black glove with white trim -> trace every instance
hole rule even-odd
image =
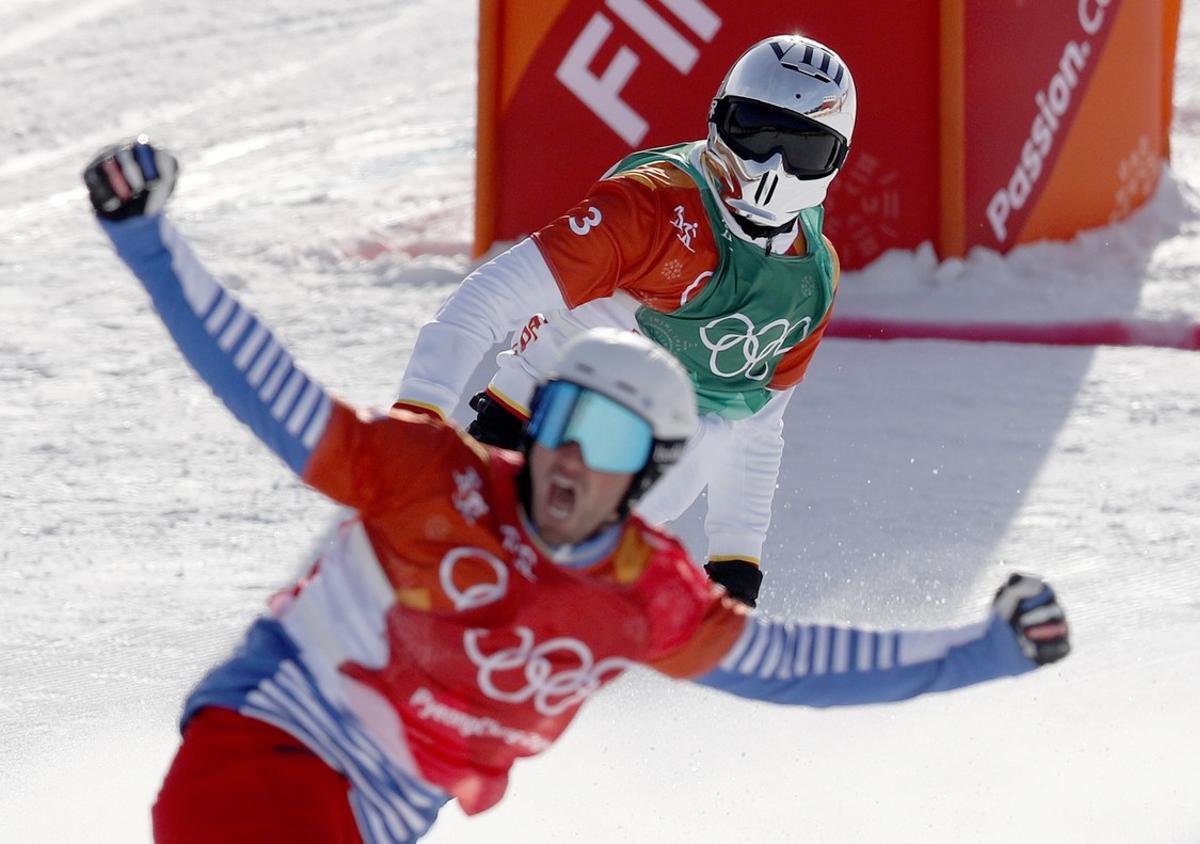
[[[1013,627],[1023,653],[1039,665],[1056,662],[1070,653],[1069,631],[1064,612],[1050,586],[1036,577],[1013,573],[1003,587],[998,590],[993,602],[994,611]]]
[[[730,597],[750,607],[755,607],[763,575],[759,566],[751,561],[743,559],[725,559],[709,562],[703,567],[712,582],[722,586]]]
[[[167,151],[153,147],[145,134],[136,138],[107,147],[96,154],[83,171],[83,179],[88,189],[91,202],[98,216],[115,221],[143,215],[153,215],[160,212],[174,189],[179,167],[175,157]]]

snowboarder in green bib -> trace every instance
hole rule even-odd
[[[515,331],[513,348],[499,356],[499,369],[487,388],[470,402],[478,414],[468,430],[487,444],[518,448],[534,389],[570,338],[589,328],[604,325],[638,330],[672,352],[685,366],[695,390],[702,426],[678,464],[636,505],[640,516],[656,524],[678,517],[707,486],[708,576],[736,598],[754,607],[762,578],[760,564],[783,448],[783,415],[792,390],[802,379],[829,320],[839,274],[836,252],[822,233],[823,200],[848,151],[856,116],[856,91],[849,69],[835,52],[806,36],[780,35],[756,43],[733,64],[713,100],[706,140],[637,152],[617,164],[573,209],[472,273],[420,334],[400,388],[399,405],[450,415],[484,353]]]

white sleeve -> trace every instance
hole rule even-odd
[[[471,273],[420,332],[399,389],[399,400],[432,406],[448,417],[458,402],[468,381],[484,355],[537,312],[558,310],[566,307],[559,286],[535,242],[528,237]]]
[[[759,562],[771,516],[771,511],[783,450],[783,416],[793,390],[789,389],[778,394],[756,415],[731,423],[733,437],[729,447],[721,450],[711,473],[708,488],[708,511],[705,524],[710,559],[737,557]]]

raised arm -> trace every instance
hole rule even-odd
[[[394,495],[373,477],[383,474],[364,470],[384,459],[409,460],[417,453],[431,454],[442,432],[426,420],[389,418],[367,420],[336,399],[299,368],[269,330],[202,266],[186,243],[161,211],[175,184],[176,162],[169,153],[151,146],[144,137],[101,151],[86,168],[83,176],[102,227],[119,254],[149,292],[154,307],[188,362],[241,422],[245,424],[300,477],[337,501],[361,508],[382,495]],[[403,437],[384,429],[404,424]]]
[[[298,474],[302,476],[315,445],[321,436],[330,417],[331,401],[325,390],[300,370],[268,329],[201,265],[188,245],[161,211],[174,185],[177,168],[171,153],[151,147],[144,137],[100,152],[83,173],[101,225],[121,258],[145,286],[155,308],[186,359],[231,411]]]
[[[1005,676],[1017,675],[1065,657],[1070,651],[1066,621],[1053,590],[1037,578],[1015,574],[996,594],[990,615],[980,622],[966,627],[936,631],[871,631],[748,617],[738,640],[726,651],[717,666],[693,678],[701,684],[751,699],[819,707],[896,701],[931,692],[945,691]]]

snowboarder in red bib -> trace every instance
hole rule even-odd
[[[755,607],[762,576],[759,566],[783,449],[783,415],[794,387],[802,380],[830,317],[839,277],[837,253],[822,232],[825,192],[846,158],[857,114],[856,88],[846,63],[828,47],[800,35],[779,35],[755,44],[733,64],[712,103],[706,140],[638,152],[619,162],[573,209],[472,273],[420,334],[400,387],[399,405],[452,413],[480,359],[515,331],[513,348],[499,357],[499,369],[486,390],[471,400],[478,415],[468,430],[483,442],[517,449],[536,384],[550,371],[564,344],[578,332],[601,325],[635,329],[670,351],[685,366],[699,402],[700,426],[679,466],[638,504],[639,514],[655,525],[678,517],[707,486],[708,574],[738,600]]]
[[[204,269],[162,211],[178,171],[173,158],[141,138],[103,150],[84,170],[92,204],[118,253],[142,282],[185,358],[235,414],[307,484],[355,510],[303,580],[275,596],[234,653],[202,679],[185,704],[181,744],[152,812],[158,842],[290,840],[413,842],[427,832],[444,802],[455,798],[467,813],[481,812],[502,798],[512,763],[550,747],[589,697],[635,664],[759,701],[822,706],[891,701],[1025,672],[1068,653],[1067,627],[1053,591],[1036,578],[1013,574],[982,621],[967,627],[927,632],[877,631],[760,619],[711,584],[678,542],[629,510],[679,458],[697,424],[692,384],[676,359],[634,331],[588,331],[571,341],[533,397],[519,452],[488,447],[428,414],[356,412],[304,374],[263,323]]]

